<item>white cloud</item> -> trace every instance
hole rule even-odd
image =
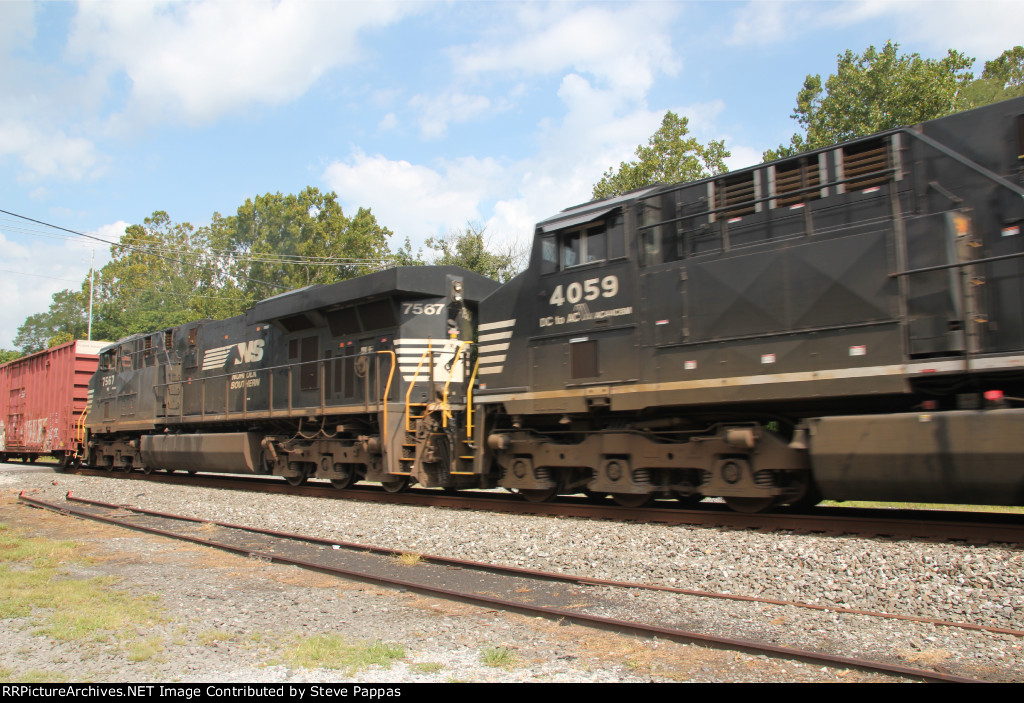
[[[899,7],[899,29],[897,36],[906,37],[908,41],[931,47],[938,54],[944,54],[946,49],[955,49],[979,59],[976,74],[980,74],[984,61],[994,59],[1005,50],[1021,44],[1024,33],[1024,4],[1016,0],[974,0],[970,2],[961,1],[923,4],[915,8]]]
[[[391,130],[397,128],[399,122],[394,112],[390,112],[384,116],[378,124],[378,130],[382,132]]]
[[[0,2],[0,53],[6,53],[11,49],[29,44],[36,34],[34,19],[35,8],[33,4],[25,2]]]
[[[100,175],[107,159],[98,152],[92,141],[79,137],[70,137],[58,129],[44,130],[20,120],[10,120],[0,123],[0,157],[11,156],[18,158],[29,172],[25,179],[52,178],[75,181]]]
[[[937,57],[948,49],[955,49],[985,60],[990,59],[1021,42],[1021,28],[1024,24],[1024,4],[1016,0],[905,0],[901,2],[882,0],[852,0],[831,3],[811,2],[791,2],[783,0],[755,0],[742,5],[734,13],[734,25],[726,43],[739,46],[754,46],[785,42],[823,30],[851,27],[877,19],[888,25],[887,34],[879,36],[875,43],[879,48],[888,38],[905,45],[920,46]],[[866,46],[841,46],[860,53]]]
[[[193,124],[203,124],[253,103],[275,105],[291,101],[304,93],[327,71],[353,62],[361,56],[357,36],[362,29],[386,24],[414,6],[393,2],[352,3],[251,0],[244,2],[205,1],[185,3],[104,2],[80,4],[69,41],[69,56],[81,59],[95,59],[111,78],[122,72],[132,81],[126,119],[156,121],[182,119]]]
[[[410,100],[410,105],[418,115],[422,134],[426,139],[434,139],[443,136],[447,130],[449,124],[467,122],[490,110],[492,106],[491,100],[484,96],[467,94],[457,91],[446,91],[435,96],[417,95]]]
[[[101,268],[109,259],[109,247],[98,242],[70,235],[64,241],[49,239],[38,240],[16,232],[22,227],[7,220],[0,231],[0,249],[3,253],[3,260],[0,264],[0,299],[4,300],[4,305],[0,307],[0,348],[13,348],[13,341],[18,329],[29,315],[45,312],[49,309],[53,294],[64,289],[78,290],[88,275],[91,261],[91,250],[95,250],[96,268]],[[128,223],[121,221],[100,227],[94,234],[109,241],[116,241],[124,231]],[[46,234],[46,229],[31,225],[25,225],[30,229]]]
[[[395,232],[398,243],[409,237],[416,246],[426,239],[481,218],[481,205],[503,187],[503,168],[493,159],[463,158],[439,163],[436,168],[388,159],[381,155],[368,155],[356,150],[347,160],[334,162],[325,169],[322,179],[335,191],[346,208],[350,210],[358,206],[371,208],[379,223]]]
[[[519,9],[515,22],[499,30],[501,36],[489,37],[471,46],[452,50],[457,69],[466,74],[498,72],[537,74],[549,74],[569,70],[592,75],[601,83],[614,87],[615,91],[637,98],[644,95],[652,83],[654,72],[673,74],[679,70],[680,63],[674,52],[668,26],[679,8],[671,3],[642,3],[623,7],[566,5],[556,4],[542,6],[527,4]]]
[[[725,159],[726,164],[730,170],[737,170],[761,163],[762,159],[762,152],[752,147],[731,145],[727,141],[727,146],[731,152],[731,156]]]

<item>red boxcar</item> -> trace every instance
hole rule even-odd
[[[86,409],[89,380],[97,368],[99,349],[110,342],[78,340],[64,344],[0,365],[0,461],[19,457],[26,461],[33,461],[41,455],[53,454],[65,467],[80,456],[82,437],[81,420]]]

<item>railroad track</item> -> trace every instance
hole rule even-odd
[[[737,529],[749,529],[904,539],[962,541],[974,544],[1004,543],[1024,545],[1024,515],[920,510],[819,507],[802,513],[784,511],[756,514],[736,513],[717,503],[705,503],[694,509],[684,509],[673,501],[658,501],[645,508],[628,508],[605,502],[569,496],[553,503],[531,503],[509,493],[476,491],[448,493],[433,489],[413,489],[403,493],[389,493],[369,485],[343,490],[334,489],[327,483],[309,483],[295,488],[276,478],[240,476],[223,476],[128,472],[111,472],[80,468],[77,473],[83,475],[238,490],[270,492],[295,495],[511,513]]]
[[[944,682],[975,682],[979,680],[947,673],[748,640],[718,636],[639,620],[608,617],[599,613],[617,609],[628,590],[652,590],[689,596],[732,599],[917,621],[944,626],[986,630],[1024,638],[1024,632],[934,620],[731,595],[597,579],[418,554],[403,554],[394,550],[204,520],[67,496],[67,503],[60,504],[39,500],[22,493],[18,501],[31,506],[220,549],[265,561],[292,565],[333,575],[452,600],[613,631],[837,667],[879,673],[917,680]]]

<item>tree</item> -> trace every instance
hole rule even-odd
[[[247,200],[233,216],[225,217],[215,213],[211,227],[211,244],[219,253],[223,270],[235,276],[238,290],[251,303],[276,292],[318,284],[329,284],[383,268],[390,259],[389,239],[393,232],[379,225],[370,209],[360,208],[354,217],[346,217],[334,192],[322,193],[316,188],[308,187],[297,195],[268,194]]]
[[[860,56],[849,50],[837,57],[837,69],[823,85],[821,75],[808,75],[797,97],[797,104],[792,116],[805,130],[804,135],[794,134],[789,144],[764,152],[765,161],[825,146],[880,131],[932,119],[971,107],[966,92],[974,77],[969,69],[975,60],[951,49],[942,60],[924,59],[918,54],[900,55],[898,44],[889,40],[880,52],[871,46]]]
[[[986,62],[982,78],[988,80],[995,80],[1001,82],[1004,88],[1024,87],[1024,47],[1019,45],[1005,51],[996,59]]]
[[[480,224],[469,222],[463,231],[451,231],[443,237],[427,239],[426,246],[436,252],[430,264],[437,265],[451,265],[458,266],[502,282],[510,280],[523,268],[526,258],[526,248],[517,248],[513,245],[507,245],[499,251],[493,251],[485,234],[485,227]]]
[[[971,83],[966,90],[966,98],[972,108],[1015,97],[1024,96],[1024,46],[1017,46],[1003,52],[999,57],[991,61],[987,61],[981,78]]]
[[[73,341],[75,339],[69,332],[59,332],[48,340],[47,347],[50,348]]]
[[[9,362],[19,358],[24,355],[20,352],[15,350],[0,349],[0,364],[5,364]]]
[[[48,311],[30,315],[20,327],[13,343],[26,354],[37,352],[52,346],[51,340],[58,339],[62,342],[85,338],[88,326],[88,299],[79,292],[65,290],[54,293]]]
[[[648,144],[638,146],[635,153],[637,158],[633,161],[620,163],[618,169],[609,168],[593,189],[594,199],[611,197],[648,185],[690,181],[726,172],[727,168],[723,160],[731,155],[725,147],[724,141],[711,141],[706,145],[702,145],[692,136],[688,137],[688,119],[668,110],[663,120],[661,126],[649,139]]]
[[[218,259],[209,249],[209,228],[196,229],[190,223],[174,223],[166,212],[156,211],[141,224],[128,227],[118,244],[111,246],[112,260],[98,272],[94,298],[94,338],[115,340],[127,335],[158,330],[205,317],[221,318],[241,312],[243,300],[233,279],[224,272]],[[89,287],[87,280],[83,285],[83,292]]]

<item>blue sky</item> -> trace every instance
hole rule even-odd
[[[977,67],[1024,40],[1024,2],[999,0],[783,2],[309,2],[28,2],[0,0],[0,209],[115,240],[125,227],[163,209],[175,220],[207,225],[213,212],[231,214],[246,198],[268,192],[295,193],[309,185],[336,192],[346,211],[369,206],[382,224],[395,232],[395,248],[408,236],[415,244],[473,221],[483,223],[495,242],[527,239],[536,221],[588,198],[593,183],[650,137],[669,108],[689,117],[691,130],[700,140],[725,139],[733,169],[755,163],[764,149],[786,142],[797,126],[789,117],[805,75],[834,71],[836,54],[896,40],[904,51],[939,58],[951,47],[978,59]],[[0,347],[9,347],[26,315],[46,310],[53,291],[76,286],[87,274],[93,243],[0,215]],[[95,250],[98,266],[109,257],[103,246]]]

